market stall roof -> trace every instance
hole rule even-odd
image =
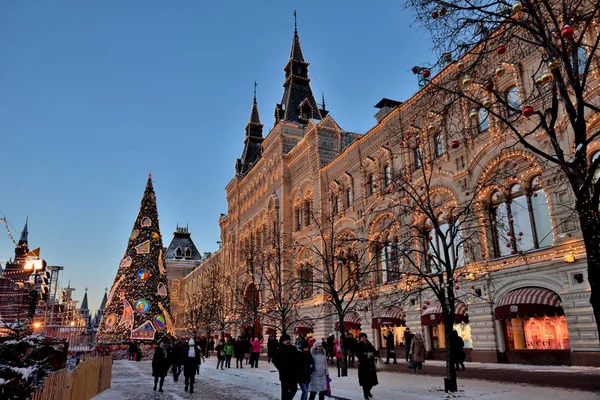
[[[424,311],[421,317],[421,323],[423,326],[436,325],[443,323],[442,316],[442,308],[440,302],[436,301],[429,307]],[[467,322],[467,307],[464,303],[459,300],[455,300],[455,323]]]

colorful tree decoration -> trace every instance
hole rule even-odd
[[[149,271],[145,270],[146,269],[143,269],[139,270],[137,275],[139,279],[143,280],[148,279],[150,275]]]
[[[107,301],[97,335],[97,343],[105,344],[126,342],[132,339],[144,341],[157,341],[173,333],[171,321],[166,271],[164,267],[163,247],[155,196],[151,177],[149,177],[137,216],[124,254],[111,289],[111,295]],[[117,323],[120,315],[122,319]],[[160,315],[162,319],[157,320]]]
[[[154,319],[154,325],[155,325],[157,329],[163,329],[166,325],[166,320],[164,316],[162,315],[156,315]]]
[[[150,321],[145,321],[142,325],[135,329],[131,331],[130,339],[132,339],[149,341],[153,341],[155,337],[156,330]]]
[[[149,310],[150,306],[150,305],[147,300],[143,299],[141,299],[136,301],[135,306],[136,311],[140,312],[141,313],[145,313]]]

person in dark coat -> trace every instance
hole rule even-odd
[[[245,351],[245,345],[241,337],[237,337],[239,338],[234,342],[234,356],[236,360],[236,368],[243,368],[243,362]]]
[[[190,394],[194,392],[195,376],[202,361],[200,360],[205,361],[204,357],[195,342],[193,338],[191,338],[188,343],[188,346],[184,350],[184,364],[183,371],[185,379],[185,391],[187,392],[189,387]]]
[[[270,335],[270,336],[267,342],[267,351],[268,363],[272,362],[271,361],[274,357],[276,353],[279,346],[279,343],[275,337],[275,335]]]
[[[174,382],[178,382],[178,378],[182,370],[184,350],[184,344],[178,339],[172,349],[172,366],[173,376]]]
[[[464,361],[466,357],[464,350],[464,340],[460,336],[457,331],[458,330],[453,330],[450,340],[451,342],[451,356],[453,361],[455,365],[455,370],[458,371],[460,370],[459,366],[461,366],[463,371],[465,370]]]
[[[409,327],[407,327],[404,333],[405,346],[406,352],[405,357],[407,363],[409,360],[409,356],[411,344],[412,340],[414,336],[411,332]]]
[[[274,364],[279,372],[279,379],[281,383],[281,400],[292,400],[297,392],[299,376],[300,353],[294,345],[292,345],[290,336],[286,334],[281,336],[281,345],[277,351],[274,358]]]
[[[128,349],[128,360],[134,360],[135,356],[135,355],[137,352],[137,347],[135,343],[131,342]]]
[[[164,380],[168,372],[169,368],[171,364],[171,357],[170,350],[167,344],[164,338],[156,348],[152,362],[152,375],[154,378],[154,386],[153,390],[156,391],[157,389],[157,384],[159,384],[159,392],[163,392],[163,388]]]
[[[327,339],[327,344],[326,348],[327,358],[328,359],[330,364],[333,364],[333,358],[335,354],[334,347],[334,338],[335,340],[333,333],[330,333]]]
[[[359,339],[356,348],[356,354],[358,361],[358,373],[359,385],[362,386],[365,399],[373,398],[371,391],[372,387],[378,384],[378,380],[375,365],[377,353],[375,348],[367,339],[367,334],[363,332],[359,334]]]
[[[314,361],[310,350],[309,341],[302,341],[301,344],[301,352],[299,355],[299,360],[298,381],[301,391],[302,391],[301,400],[308,400],[308,396],[309,392],[308,388],[310,383],[311,378],[311,374],[314,368]]]
[[[199,341],[198,340],[199,349],[200,349],[203,356],[208,357],[207,350],[208,343],[206,337],[201,337]]]
[[[395,341],[394,336],[391,329],[386,337],[386,347],[387,355],[385,364],[389,364],[390,357],[391,358],[393,358],[393,363],[397,365],[397,362],[395,350]]]
[[[352,333],[347,333],[347,335],[345,339],[344,338],[345,349],[348,361],[347,361],[349,365],[354,365],[355,360],[356,340],[353,336]]]
[[[216,347],[215,350],[217,354],[217,364],[216,369],[220,369],[218,368],[220,367],[222,371],[224,368],[225,358],[225,354],[224,345],[225,347],[224,339],[220,339],[219,342]]]

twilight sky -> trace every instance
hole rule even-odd
[[[63,287],[71,280],[76,299],[82,299],[85,287],[89,287],[90,307],[95,313],[106,286],[110,288],[136,217],[148,174],[153,175],[164,245],[168,244],[177,224],[188,225],[200,252],[216,251],[219,238],[218,216],[227,210],[224,188],[234,175],[234,166],[243,149],[244,129],[250,114],[255,79],[258,83],[258,103],[265,134],[272,128],[274,105],[281,100],[283,79],[293,35],[293,10],[297,9],[299,38],[309,66],[312,89],[319,101],[324,92],[327,108],[343,129],[364,134],[375,124],[373,106],[383,97],[404,101],[417,90],[417,80],[409,69],[433,58],[426,33],[411,25],[412,17],[403,7],[402,1],[310,0],[295,2],[278,0],[168,1],[111,0],[97,1],[66,0],[44,1],[2,0],[0,6],[0,133],[3,165],[0,169],[0,210],[7,218],[16,241],[28,215],[30,248],[41,247],[41,256],[51,265],[64,265]],[[0,225],[0,261],[3,265],[14,253],[14,245]]]

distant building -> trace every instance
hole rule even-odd
[[[105,307],[107,302],[107,297],[106,288],[105,291],[104,296],[103,298],[100,307],[96,313],[94,317],[94,319],[92,323],[94,333],[95,332],[96,332],[100,323],[103,313]]]
[[[205,257],[199,252],[191,237],[187,227],[181,227],[177,226],[171,242],[165,252],[165,260],[170,296],[171,312],[174,319],[175,327],[180,326],[183,318],[183,307],[185,301],[182,290],[182,284],[183,278],[196,268],[202,262],[203,258],[209,257],[210,253],[205,253]]]

